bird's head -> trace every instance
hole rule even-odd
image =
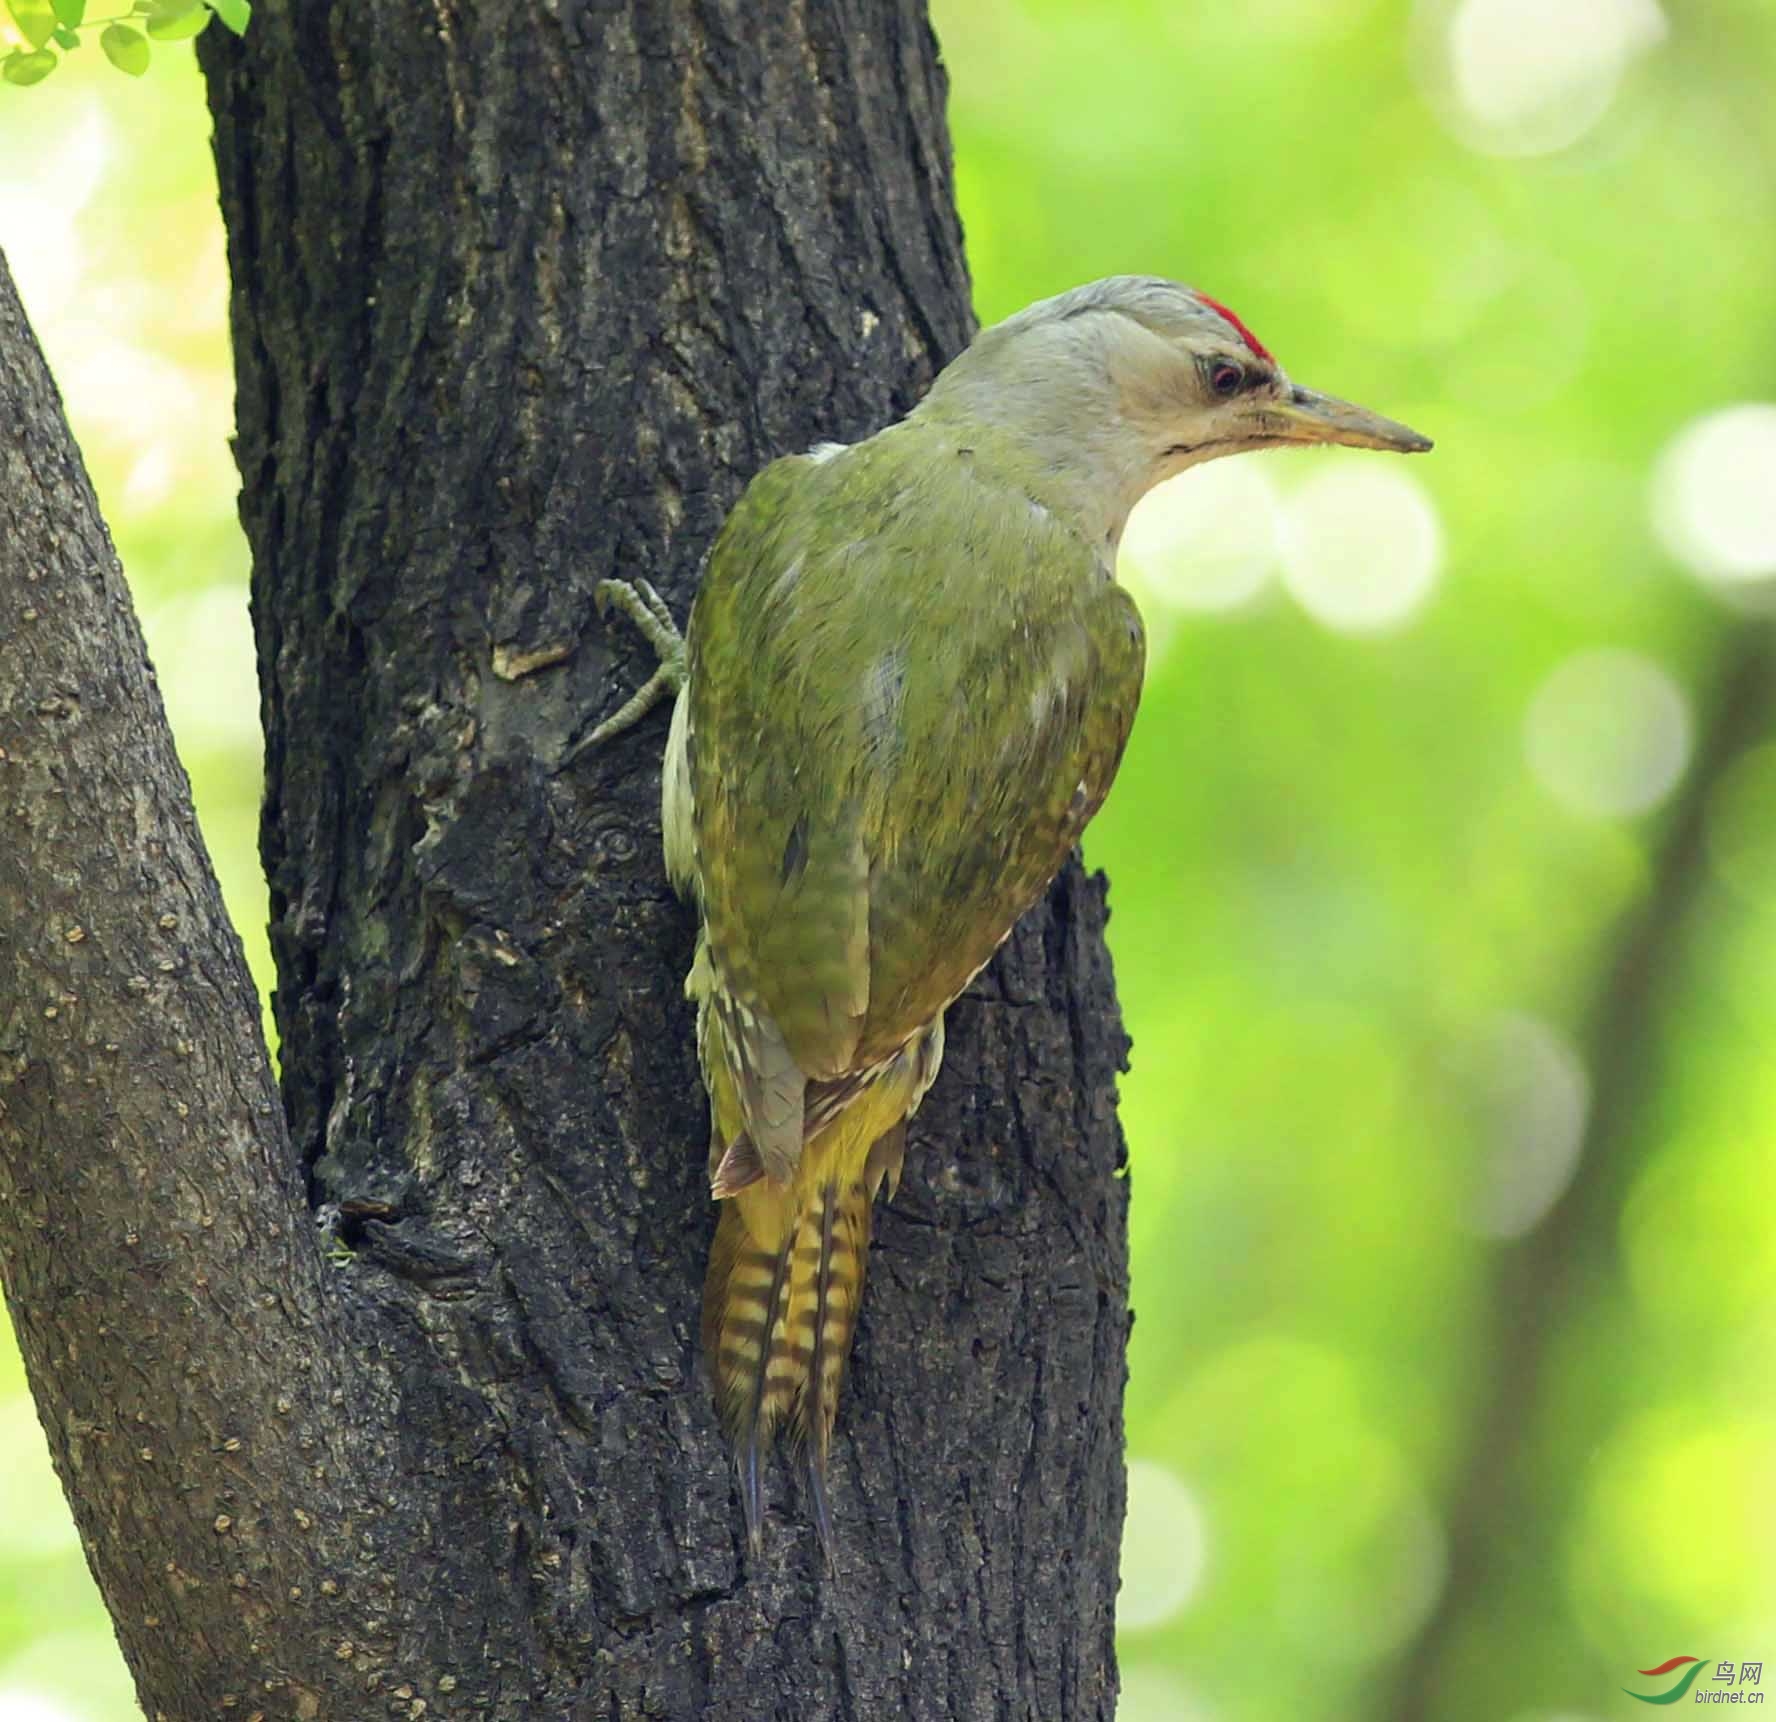
[[[938,379],[929,398],[936,413],[973,415],[1004,427],[1026,442],[1035,460],[1104,499],[1112,540],[1138,497],[1164,478],[1207,459],[1264,448],[1332,444],[1404,452],[1427,451],[1432,442],[1404,425],[1358,406],[1295,384],[1240,319],[1225,306],[1173,281],[1150,277],[1110,277],[1034,304],[984,332]]]

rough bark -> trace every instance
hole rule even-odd
[[[0,996],[31,1001],[2,1021],[0,1166],[35,1201],[0,1221],[34,1376],[101,1581],[124,1635],[150,1710],[339,1716],[931,1718],[1110,1718],[1126,1308],[1124,1197],[1113,1082],[1124,1047],[1102,941],[1103,888],[1071,868],[952,1013],[948,1066],[914,1128],[905,1185],[881,1222],[833,1459],[840,1574],[825,1576],[791,1467],[774,1467],[765,1556],[751,1560],[695,1345],[700,1277],[713,1219],[700,1176],[706,1128],[680,985],[692,929],[662,878],[656,806],[664,714],[602,750],[573,746],[649,669],[640,642],[592,613],[599,578],[646,575],[685,613],[701,553],[748,476],[774,454],[869,431],[907,407],[970,328],[934,44],[916,0],[766,8],[716,1],[511,7],[305,4],[260,8],[244,47],[206,45],[233,277],[241,467],[268,747],[265,824],[287,1128],[271,1113],[238,960],[204,879],[164,731],[143,721],[144,670],[88,500],[63,657],[27,671],[6,714],[102,750],[7,791],[35,824],[0,879]],[[115,878],[86,877],[88,929],[120,942],[173,829],[194,909],[190,985],[143,1010],[117,995],[137,1039],[75,1040],[32,1009],[75,972],[54,854],[110,855]],[[163,1213],[169,1239],[196,1227],[227,1332],[135,1314],[144,1276],[119,1244],[124,1215]],[[184,1480],[113,1462],[98,1501],[68,1428],[129,1423],[158,1404]],[[51,727],[36,702],[93,684],[114,702],[111,728]],[[111,1040],[145,1106],[188,1103],[204,1127],[147,1114],[124,1135]],[[164,1561],[210,1563],[169,1635]],[[167,1047],[203,1040],[200,1007],[230,1039],[166,1084]],[[159,1270],[148,1285],[183,1311],[190,1280]],[[188,1366],[242,1416],[208,1418]],[[113,1375],[91,1365],[93,1330],[115,1334]],[[151,818],[109,776],[162,791]],[[41,545],[71,539],[48,499]]]

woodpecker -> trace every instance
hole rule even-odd
[[[1264,448],[1326,444],[1415,453],[1432,444],[1400,423],[1293,383],[1246,325],[1223,304],[1167,279],[1110,277],[1036,303],[978,335],[906,417],[864,440],[776,460],[754,477],[715,538],[684,637],[646,583],[601,582],[599,601],[627,612],[660,653],[660,670],[586,741],[605,741],[676,691],[661,783],[665,867],[701,918],[687,985],[710,1108],[709,1179],[720,1213],[704,1291],[702,1334],[753,1549],[760,1547],[763,1454],[780,1427],[803,1445],[814,1519],[830,1566],[835,1548],[826,1474],[837,1399],[861,1299],[875,1195],[900,1179],[907,1124],[941,1067],[945,1011],[1049,883],[1110,790],[1134,718],[1145,668],[1142,620],[1114,568],[1127,514],[1153,485],[1207,459]]]

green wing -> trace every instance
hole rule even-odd
[[[787,1111],[786,1057],[802,1079],[830,1081],[890,1057],[960,991],[1055,872],[1110,788],[1139,698],[1144,650],[1139,615],[1090,546],[1033,502],[986,449],[959,449],[934,430],[911,423],[831,457],[780,460],[754,480],[717,540],[692,615],[687,743],[697,865],[710,957],[740,1030],[748,1113]]]

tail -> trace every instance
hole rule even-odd
[[[761,1459],[774,1433],[786,1423],[805,1452],[814,1514],[829,1566],[833,1564],[833,1530],[826,1486],[827,1459],[838,1396],[861,1302],[870,1237],[873,1198],[885,1174],[898,1171],[905,1126],[899,1123],[863,1153],[821,1152],[812,1143],[793,1184],[760,1178],[723,1202],[705,1288],[702,1327],[722,1419],[735,1451],[748,1534],[755,1550],[760,1544],[763,1499]]]

